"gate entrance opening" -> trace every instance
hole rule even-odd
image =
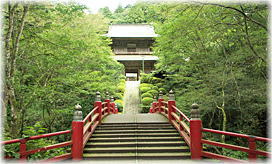
[[[138,81],[138,73],[134,73],[136,72],[132,73],[127,73],[125,74],[127,82],[128,81]]]

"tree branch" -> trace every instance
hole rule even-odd
[[[209,3],[197,2],[193,1],[196,3],[204,4],[205,5],[209,5],[218,6],[224,8],[233,10],[241,14],[249,20],[254,23],[265,29],[267,32],[267,27],[263,24],[252,18],[248,16],[242,11],[234,7],[221,5],[222,4]]]
[[[245,16],[244,19],[244,25],[245,29],[246,39],[250,48],[255,56],[256,56],[260,59],[265,63],[266,62],[265,59],[260,56],[255,50],[252,44],[251,43],[249,36],[248,29],[247,20]],[[241,8],[243,11],[242,5]]]

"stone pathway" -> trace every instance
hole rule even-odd
[[[136,114],[140,112],[141,108],[140,109],[140,104],[139,89],[140,81],[126,81],[126,87],[124,95],[124,114]]]
[[[163,122],[168,122],[168,119],[162,115],[160,114],[152,114],[145,113],[141,114],[112,114],[106,117],[102,122],[105,123],[142,123]]]

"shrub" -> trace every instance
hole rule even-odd
[[[140,86],[140,88],[146,87],[150,87],[150,88],[154,86],[151,84],[145,83],[141,83]]]
[[[148,113],[150,108],[150,106],[148,106],[142,105],[142,107],[141,105],[142,109],[141,113]]]
[[[125,89],[125,84],[124,83],[120,83],[117,88],[117,92],[124,93]]]
[[[153,102],[153,98],[148,97],[144,97],[142,100],[142,104],[146,106],[151,106],[149,105]]]
[[[152,76],[151,82],[154,84],[161,82],[163,80],[161,78],[153,77]]]
[[[115,93],[114,97],[117,99],[122,99],[123,95],[122,93]]]
[[[159,88],[157,86],[153,86],[152,89],[153,90],[157,90],[158,92]]]
[[[167,93],[166,89],[162,88],[159,88],[159,91],[162,91],[163,94],[166,94]]]
[[[149,91],[150,90],[152,89],[149,87],[143,87],[141,88],[140,89],[141,93],[144,93]]]
[[[163,83],[156,83],[155,85],[160,88],[163,87]]]
[[[148,97],[153,98],[153,95],[151,93],[145,92],[147,93],[144,93],[140,96],[143,98]]]
[[[141,73],[140,77],[142,78],[140,79],[142,83],[151,83],[152,75],[150,74]]]
[[[150,90],[147,92],[153,95],[152,97],[156,96],[157,98],[158,94],[158,91],[156,90],[152,90],[154,89]]]
[[[123,112],[123,101],[119,99],[118,99],[114,101],[116,104],[119,112]]]

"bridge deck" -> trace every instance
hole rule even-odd
[[[105,118],[102,122],[105,123],[140,123],[157,122],[168,122],[168,119],[167,119],[163,116],[159,114],[119,114],[115,115],[110,115]]]

